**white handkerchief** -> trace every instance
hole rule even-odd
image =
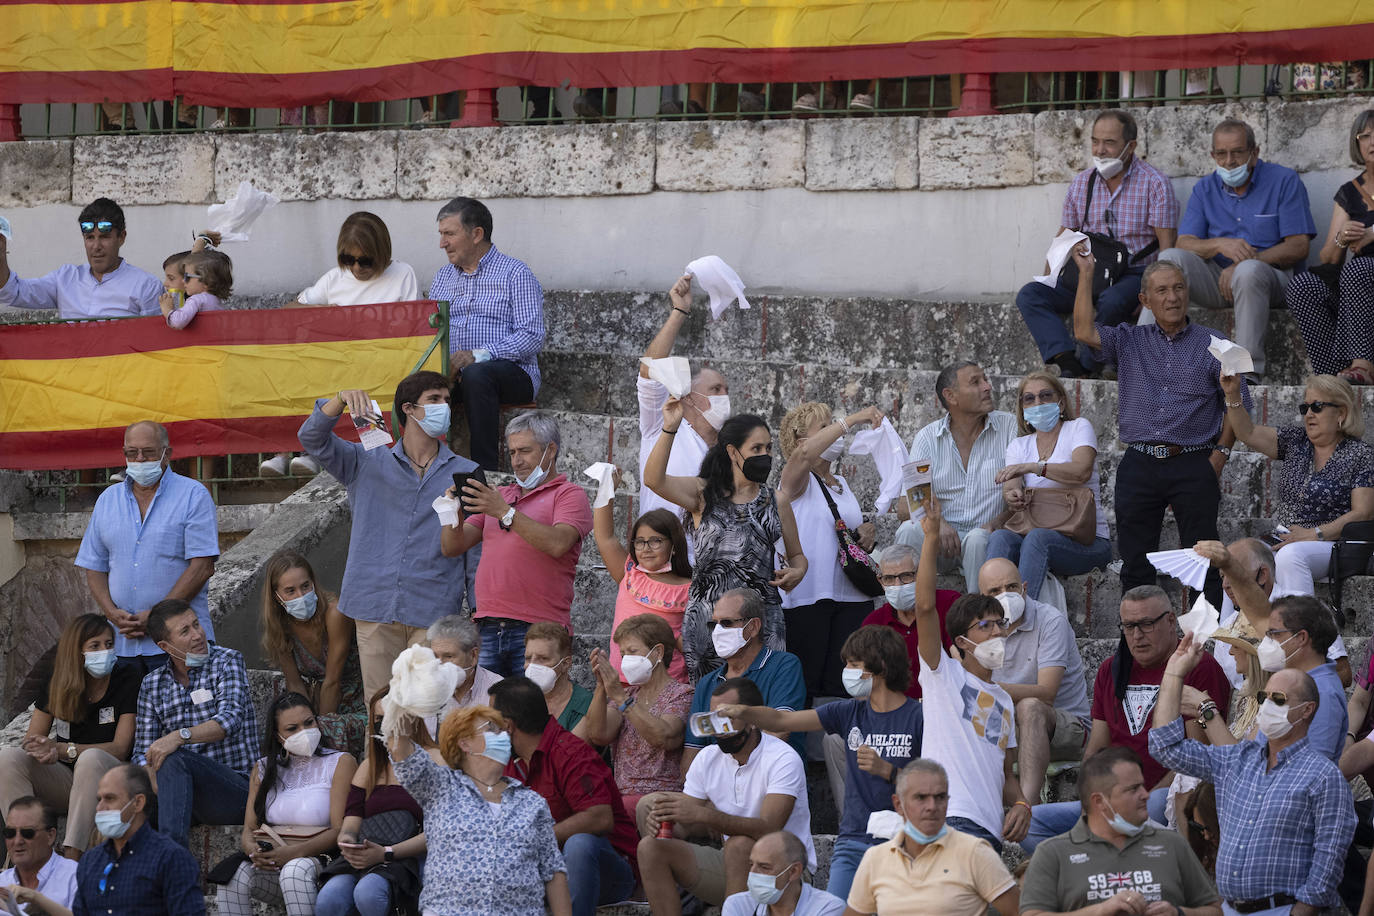
[[[713,320],[718,320],[723,311],[737,298],[740,309],[752,308],[743,293],[745,286],[736,272],[718,256],[708,255],[692,261],[687,265],[685,273],[693,275],[702,288],[709,294]]]
[[[688,359],[684,357],[671,357],[656,359],[641,356],[641,362],[647,369],[649,378],[662,384],[673,398],[682,398],[691,391],[691,372]]]
[[[894,810],[880,810],[870,813],[867,825],[867,832],[871,835],[886,839],[890,839],[896,836],[904,829],[904,818]]]
[[[1185,633],[1191,632],[1197,642],[1205,641],[1220,627],[1219,620],[1219,612],[1203,595],[1199,595],[1191,610],[1178,618],[1178,624]]]
[[[1056,287],[1059,273],[1070,258],[1071,251],[1074,245],[1087,239],[1086,235],[1078,231],[1070,230],[1062,233],[1053,239],[1047,251],[1046,258],[1049,268],[1049,273],[1043,276],[1033,276],[1034,280],[1052,288]]]
[[[607,462],[597,462],[585,469],[584,473],[598,482],[598,488],[593,501],[593,508],[600,508],[610,503],[614,496],[614,473],[616,469],[615,465]]]
[[[1252,356],[1245,348],[1227,339],[1211,336],[1208,352],[1218,360],[1221,366],[1222,374],[1231,375],[1253,372],[1254,368]]]
[[[1185,585],[1195,590],[1202,590],[1210,562],[1190,548],[1180,549],[1147,553],[1147,560],[1160,572],[1177,579]]]
[[[849,454],[871,454],[880,475],[880,492],[874,505],[879,514],[886,512],[892,502],[902,491],[902,468],[909,460],[906,447],[888,418],[884,417],[881,425],[875,428],[861,431],[855,434],[849,448]]]
[[[279,202],[272,194],[258,190],[247,180],[240,182],[236,194],[224,203],[212,205],[206,210],[211,230],[220,232],[222,242],[245,241],[249,239],[249,231],[252,225],[265,211]]]
[[[457,499],[441,495],[433,500],[432,507],[438,516],[441,525],[455,528],[459,526],[459,505]]]

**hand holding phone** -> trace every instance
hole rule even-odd
[[[478,468],[471,472],[455,472],[453,476],[455,495],[463,509],[468,512],[464,488],[469,481],[474,479],[487,486],[487,480],[483,469]]]

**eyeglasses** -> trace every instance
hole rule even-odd
[[[1372,138],[1374,138],[1374,131],[1366,130],[1355,136],[1356,142],[1363,143],[1367,142]]]
[[[1300,414],[1305,416],[1310,411],[1316,414],[1320,414],[1326,407],[1338,407],[1343,406],[1334,402],[1314,401],[1309,403],[1304,402],[1298,405],[1298,409]]]
[[[1260,690],[1255,693],[1257,703],[1262,703],[1267,699],[1274,703],[1275,706],[1282,707],[1288,704],[1289,700],[1284,691],[1270,691]],[[1295,701],[1293,702],[1304,702],[1306,701]]]
[[[95,221],[83,220],[79,222],[81,231],[84,233],[96,231],[105,232],[111,231],[115,228],[113,222],[109,220],[103,220]]]
[[[17,834],[26,840],[32,840],[40,831],[44,831],[56,828],[16,828],[6,826],[3,830],[3,835],[6,840],[14,839]]]
[[[914,583],[917,575],[915,571],[908,571],[892,575],[880,575],[878,578],[880,584],[884,586],[888,586],[900,584],[904,585]]]
[[[1231,161],[1241,162],[1248,158],[1252,152],[1251,148],[1247,146],[1246,148],[1225,150],[1215,149],[1211,151],[1212,158],[1219,163]]]
[[[657,550],[664,546],[669,541],[665,538],[661,537],[654,537],[650,538],[638,538],[633,541],[633,547],[637,550],[642,550],[646,549]]]
[[[724,620],[717,620],[713,619],[707,622],[708,631],[713,631],[718,625],[728,628],[741,628],[747,624],[751,618],[732,618]]]
[[[1056,392],[1051,389],[1047,389],[1038,393],[1026,392],[1021,395],[1020,402],[1023,406],[1033,406],[1037,404],[1042,404],[1051,403],[1057,401],[1059,396]]]
[[[198,280],[203,279],[200,275],[185,273],[183,273],[183,280],[188,281],[194,279]]]
[[[126,459],[132,461],[159,460],[165,452],[165,448],[142,448],[138,449],[130,448],[123,448],[123,454]]]
[[[370,269],[375,265],[375,261],[372,257],[366,256],[356,257],[349,254],[340,254],[338,257],[339,264],[344,267],[351,267],[355,264],[364,269]]]
[[[985,631],[994,630],[1003,630],[1009,628],[1009,622],[1005,617],[997,620],[986,619],[977,621],[973,623],[971,629],[976,629]]]
[[[1265,631],[1265,636],[1272,638],[1277,638],[1277,635],[1294,632],[1289,629],[1272,628]]]
[[[1172,613],[1172,611],[1165,611],[1153,618],[1148,620],[1126,622],[1124,621],[1119,624],[1119,629],[1124,635],[1133,632],[1138,632],[1142,634],[1147,634],[1153,631],[1156,625],[1165,617]]]

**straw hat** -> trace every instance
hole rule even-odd
[[[1212,634],[1211,638],[1219,642],[1223,642],[1240,648],[1253,656],[1258,657],[1257,646],[1260,641],[1258,637],[1253,635],[1253,630],[1243,618],[1238,620],[1233,625],[1226,627],[1221,627]]]

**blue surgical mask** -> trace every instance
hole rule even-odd
[[[517,476],[516,481],[521,488],[527,490],[537,487],[545,478],[548,472],[543,466],[543,461],[547,454],[548,449],[547,445],[535,470],[530,473],[527,478],[522,479]]]
[[[504,766],[509,762],[512,752],[512,746],[509,734],[504,731],[485,732],[485,746],[481,755],[493,760]]]
[[[150,487],[159,481],[164,472],[161,461],[126,461],[126,474],[129,479],[141,486]]]
[[[210,657],[210,653],[187,653],[185,657],[185,661],[188,668],[200,668],[206,665]]]
[[[858,698],[866,697],[871,694],[873,683],[872,678],[864,678],[864,669],[847,667],[842,670],[842,683],[847,692],[851,697]]]
[[[300,596],[282,602],[284,608],[289,615],[298,620],[305,621],[310,619],[314,616],[317,606],[317,595],[313,590]]]
[[[84,668],[92,677],[101,678],[107,676],[112,671],[117,659],[114,649],[84,652]]]
[[[449,431],[451,416],[451,409],[449,404],[445,403],[424,405],[424,416],[417,420],[424,432],[431,437],[438,438],[443,436]]]
[[[1047,432],[1053,429],[1060,422],[1062,411],[1061,406],[1056,403],[1040,404],[1022,410],[1026,422],[1040,432]]]
[[[1108,823],[1111,828],[1123,836],[1133,837],[1141,833],[1144,828],[1143,824],[1139,825],[1133,824],[1125,819],[1108,804],[1109,810],[1112,810],[1112,816],[1109,820]]]
[[[1215,172],[1228,187],[1235,188],[1245,184],[1249,177],[1251,165],[1247,162],[1233,168],[1228,169],[1219,165],[1215,167]]]
[[[948,832],[948,828],[947,824],[942,824],[940,830],[932,835],[925,834],[918,829],[908,819],[904,823],[904,833],[920,845],[927,845],[936,841],[945,836]]]
[[[781,897],[787,886],[791,885],[791,879],[781,889],[775,885],[778,876],[750,871],[747,880],[747,890],[751,897],[760,905],[770,906],[776,903]]]
[[[895,609],[901,611],[911,610],[915,604],[915,582],[884,587],[884,595],[889,604]]]
[[[121,838],[127,831],[130,824],[122,820],[122,812],[134,801],[131,799],[123,808],[116,810],[99,810],[95,812],[94,821],[96,827],[102,836],[111,839]]]

